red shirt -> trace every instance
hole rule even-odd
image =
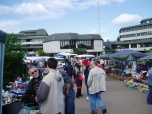
[[[103,66],[99,64],[98,63],[98,67],[103,69]]]
[[[83,63],[85,66],[88,64],[88,61],[85,59],[84,58]]]
[[[83,80],[83,77],[81,76],[79,76],[79,80]],[[77,86],[77,88],[82,88],[82,86]],[[76,82],[76,77],[74,80],[75,84]]]

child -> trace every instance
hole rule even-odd
[[[81,93],[82,83],[83,77],[81,76],[81,72],[79,72],[81,71],[77,72],[77,75],[74,81],[75,81],[77,87],[77,91],[76,96],[78,98],[83,95]]]

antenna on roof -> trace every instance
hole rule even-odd
[[[98,18],[99,30],[99,36],[100,34],[100,5],[99,0],[98,1]]]

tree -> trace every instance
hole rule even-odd
[[[152,54],[152,47],[149,51],[150,54]]]
[[[41,56],[49,56],[49,54],[44,52],[43,50],[38,50],[38,55]]]
[[[74,53],[79,54],[83,54],[87,53],[87,50],[84,48],[75,48],[73,49]]]
[[[7,34],[6,37],[5,49],[7,52],[10,51],[21,51],[21,41],[19,40],[17,35],[11,34]]]
[[[21,50],[21,44],[20,40],[19,40],[17,35],[11,34],[7,34],[6,37],[6,41],[4,60],[4,73],[3,84],[4,86],[10,82],[13,82],[18,75],[22,76],[24,68],[23,63],[24,52],[22,51]]]

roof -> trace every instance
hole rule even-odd
[[[122,27],[119,31],[123,29],[131,28],[136,27],[148,25],[151,25],[152,23],[145,23],[143,24],[134,25],[132,26]],[[152,20],[152,18],[149,18],[141,20],[141,22],[139,23],[141,23],[148,20]]]
[[[120,30],[130,28],[143,26],[148,25],[152,25],[152,23],[145,23],[145,24],[133,25],[134,26],[123,27],[119,30],[120,32]]]
[[[145,21],[152,20],[152,18],[145,18],[147,19],[142,19],[141,22]]]
[[[19,32],[19,36],[24,36],[22,37],[27,36],[48,36],[48,34],[45,29],[39,29],[37,30],[29,30],[21,31]]]
[[[0,42],[4,43],[6,38],[6,33],[0,30]]]
[[[45,38],[44,42],[57,41],[63,41],[76,40],[76,41],[83,40],[103,40],[100,35],[96,34],[86,34],[80,35],[76,33],[58,33],[50,35]]]

